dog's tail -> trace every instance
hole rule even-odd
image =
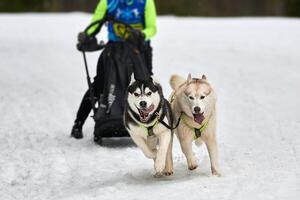
[[[186,79],[178,75],[172,75],[169,82],[171,87],[172,87],[173,90],[176,90],[177,89],[186,82]]]

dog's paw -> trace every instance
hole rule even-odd
[[[163,172],[165,168],[165,163],[158,160],[156,160],[155,165],[155,171],[158,173],[163,173]]]
[[[166,176],[170,176],[173,175],[173,171],[165,171],[163,174]]]
[[[187,159],[188,168],[189,170],[193,170],[197,169],[198,166],[197,161],[195,157],[191,157]]]
[[[212,175],[217,177],[221,177],[222,176],[221,173],[220,174],[217,170],[213,169],[212,170]]]
[[[162,173],[157,172],[154,174],[154,178],[162,178],[164,174]]]
[[[193,170],[197,169],[198,167],[198,165],[196,164],[192,164],[194,165],[190,165],[189,164],[188,169],[192,171]]]
[[[166,165],[166,166],[163,173],[164,173],[165,176],[169,176],[173,175],[173,167]]]

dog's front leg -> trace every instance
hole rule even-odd
[[[152,151],[147,144],[144,138],[138,137],[132,137],[133,141],[135,142],[138,147],[140,147],[146,157],[151,159],[155,159],[156,157],[156,152]]]
[[[172,133],[169,134],[172,134],[171,137],[170,143],[168,149],[166,161],[166,166],[164,170],[164,174],[167,176],[169,176],[173,174],[173,159],[172,155],[173,141],[173,137],[174,137]]]
[[[178,135],[182,151],[186,157],[188,166],[189,171],[190,170],[194,170],[198,167],[196,159],[192,149],[192,145],[193,139],[192,135],[188,135],[182,136]]]
[[[147,145],[152,151],[153,152],[157,153],[157,149],[158,139],[156,136],[151,136],[147,138],[146,143]]]
[[[171,138],[171,133],[170,135],[169,131],[164,131],[166,132],[162,132],[159,136],[159,147],[155,161],[155,169],[156,173],[155,176],[158,177],[162,176],[163,174],[163,170],[165,169],[166,163],[167,152],[168,150]]]
[[[215,137],[211,137],[213,138],[209,138],[206,142],[206,144],[208,151],[210,159],[211,167],[212,174],[216,176],[221,176],[219,169],[218,154],[218,149],[216,139]]]

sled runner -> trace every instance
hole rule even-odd
[[[87,46],[78,44],[77,47],[83,54],[85,67],[89,89],[89,97],[93,110],[93,118],[95,122],[94,135],[94,141],[101,145],[102,143],[102,138],[107,137],[130,137],[123,124],[123,114],[125,103],[125,96],[127,88],[130,82],[131,76],[133,73],[136,80],[150,80],[150,73],[147,69],[143,58],[140,53],[143,49],[142,43],[145,41],[141,41],[138,43],[133,43],[128,40],[120,42],[110,42],[104,43],[102,40],[99,44],[94,37],[94,41]],[[99,61],[101,66],[97,75],[100,75],[101,83],[100,87],[93,85],[90,79],[86,56],[86,52],[91,52],[98,51],[102,50]],[[114,19],[108,18],[104,18],[104,19],[94,22],[85,29],[85,34],[93,26],[98,25],[98,29],[91,35],[95,36],[101,29],[105,23],[114,23],[114,27],[119,28],[123,34],[124,38],[136,31],[130,26]],[[100,96],[95,95],[95,89],[100,89]]]

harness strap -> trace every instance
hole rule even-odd
[[[197,138],[201,137],[203,131],[205,131],[208,126],[208,121],[210,120],[205,121],[207,122],[202,123],[199,128],[197,127],[195,127],[189,124],[185,118],[186,117],[182,115],[182,120],[186,126],[190,127],[189,128],[194,130],[194,139],[199,139]]]
[[[148,130],[147,131],[149,137],[154,136],[154,132],[153,131],[154,127],[158,124],[159,120],[157,119],[154,125],[149,127],[144,127]]]
[[[171,130],[174,130],[179,126],[181,119],[182,112],[180,116],[181,117],[179,117],[177,122],[175,126],[176,127],[172,127],[163,121],[164,120],[159,119],[159,122],[162,124],[167,128]]]
[[[144,127],[147,129],[148,135],[149,136],[153,136],[154,134],[153,130],[158,123],[160,123],[166,127],[167,128],[171,130],[172,130],[176,129],[179,125],[180,121],[180,118],[179,118],[177,123],[175,127],[174,128],[169,125],[165,122],[163,121],[159,115],[159,113],[155,113],[157,117],[156,120],[155,124],[154,125],[149,127]]]
[[[166,124],[165,122],[161,121],[159,122],[161,123],[167,128],[171,130],[175,130],[179,125],[181,121],[181,118],[183,114],[182,111],[179,117],[175,126],[176,127],[172,127]],[[173,103],[175,99],[175,91],[173,91],[168,100],[169,105]]]
[[[201,127],[202,128],[197,129],[196,127],[194,130],[195,132],[194,139],[199,139],[197,138],[201,137],[203,131],[207,128],[208,124],[208,122],[204,123]]]
[[[141,125],[140,126],[144,128],[145,128],[145,129],[147,133],[148,137],[154,136],[153,128],[154,129],[157,125],[159,121],[160,123],[160,120],[158,116],[159,116],[158,113],[155,113],[157,116],[156,120],[153,126],[148,127]]]
[[[154,136],[153,128],[155,127],[152,126],[147,128],[148,134],[149,137]]]
[[[196,139],[200,137],[201,137],[202,134],[200,130],[195,128],[194,131],[194,139]]]
[[[176,129],[179,125],[181,120],[181,115],[183,114],[182,112],[179,118],[175,127],[171,127],[173,126],[168,124],[164,121],[163,120],[166,115],[166,113],[164,113],[161,117],[158,112],[155,113],[156,117],[156,120],[153,126],[148,127],[142,126],[147,130],[148,136],[153,136],[154,134],[153,130],[158,123],[160,123],[168,129],[172,131],[172,130]],[[165,100],[165,103],[167,103],[169,102]],[[172,125],[172,122],[171,123]]]

